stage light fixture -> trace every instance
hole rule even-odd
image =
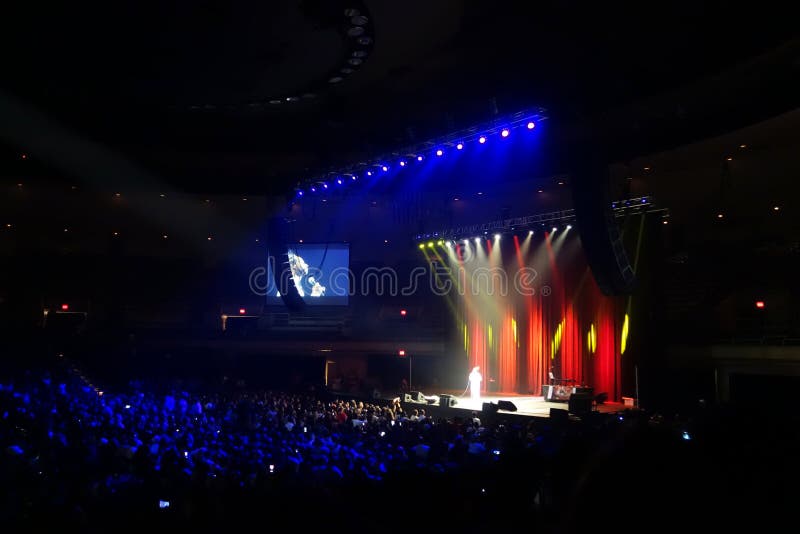
[[[424,243],[420,243],[419,246],[420,250],[423,250],[425,246]]]
[[[456,147],[458,150],[462,150],[464,146],[463,143],[458,143],[456,146]]]
[[[533,230],[529,230],[528,235],[531,236],[535,233],[534,232]]]
[[[367,171],[367,176],[372,176],[372,172],[371,171]]]
[[[484,144],[486,141],[486,137],[484,136],[480,136],[478,140],[480,144]]]
[[[423,160],[423,156],[422,155],[418,155],[417,158],[416,158],[418,162],[421,162]]]
[[[383,172],[387,172],[388,171],[388,167],[384,165],[384,166],[381,167],[381,168]]]
[[[406,162],[402,160],[399,163],[400,166],[403,167],[406,165]]]
[[[441,149],[437,149],[436,151],[436,155],[438,156],[442,156],[443,154],[443,150]]]
[[[323,188],[327,189],[328,187],[327,183],[324,183],[322,184]]]
[[[239,314],[241,315],[245,315],[246,313],[246,309],[244,308],[240,308],[239,310]]]
[[[775,211],[779,211],[780,209],[780,207],[778,206],[774,206],[773,209]]]
[[[557,227],[553,226],[555,227],[552,227],[552,232],[556,232],[557,231]]]
[[[69,305],[67,304],[62,304],[61,306],[61,310],[64,311],[68,311],[69,309]]]
[[[475,241],[476,243],[480,243],[481,242],[481,238],[479,237],[475,237]]]
[[[440,246],[443,246],[444,242],[443,240],[440,240],[436,243]]]
[[[338,185],[342,185],[342,181],[341,179],[337,179],[337,183]]]
[[[401,309],[400,311],[400,315],[404,317],[407,315],[407,310],[405,309]]]
[[[510,131],[506,128],[501,131],[501,136],[504,138],[508,137],[510,133]]]
[[[756,304],[756,308],[760,309],[764,309],[765,307],[765,302],[763,301],[756,301],[755,306]]]
[[[498,232],[497,234],[494,235],[494,238],[497,240],[499,240],[501,236]]]
[[[352,176],[351,174],[351,178],[353,181],[357,180],[357,177],[354,173]]]
[[[572,229],[572,226],[571,225],[567,225],[566,229],[568,230]]]
[[[297,192],[298,196],[303,196],[304,194],[305,193],[301,190]]]
[[[316,187],[311,187],[311,192],[316,192]]]
[[[531,130],[535,128],[535,123],[532,121],[527,123],[527,129]]]
[[[434,246],[434,242],[430,241],[427,245],[429,248],[433,248]]]

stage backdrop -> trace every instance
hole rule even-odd
[[[554,232],[551,228],[499,236],[487,235],[454,241],[426,243],[422,251],[434,273],[434,283],[450,302],[466,370],[476,365],[481,367],[484,379],[482,385],[485,394],[517,393],[542,395],[542,386],[549,383],[550,371],[557,378],[570,378],[575,384],[593,387],[595,394],[606,392],[609,400],[621,400],[621,360],[624,356],[627,332],[626,315],[630,306],[629,297],[607,297],[601,294],[582,253],[580,239],[575,230],[562,225]]]

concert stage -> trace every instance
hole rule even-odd
[[[425,395],[425,403],[417,402],[403,402],[404,409],[409,410],[416,408],[425,408],[427,412],[431,413],[437,416],[452,417],[467,417],[474,411],[478,412],[480,418],[484,403],[489,403],[500,406],[500,401],[510,402],[516,407],[516,411],[497,409],[497,414],[511,414],[530,417],[550,417],[550,409],[568,411],[569,407],[568,402],[558,402],[548,401],[541,396],[507,395],[491,395],[483,396],[477,401],[472,399],[466,394],[463,398],[454,393],[453,396],[456,400],[455,406],[448,407],[440,405],[440,395]],[[605,402],[606,403],[593,405],[590,411],[602,413],[612,413],[621,412],[632,407],[626,406],[621,403]]]

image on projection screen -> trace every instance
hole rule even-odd
[[[268,262],[268,304],[280,304],[280,287],[274,283],[272,271],[274,265],[280,273],[288,267],[295,287],[307,305],[348,305],[349,279],[347,275],[349,267],[349,245],[340,243],[332,244],[298,244],[288,245],[288,265],[280,263],[280,257],[271,258]],[[288,276],[282,276],[280,280],[289,281]]]

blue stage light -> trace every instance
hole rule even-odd
[[[501,131],[501,136],[504,138],[508,137],[510,133],[510,131],[506,128]]]
[[[316,188],[315,187],[311,187],[311,192],[316,192]]]
[[[422,155],[418,155],[417,157],[417,161],[421,162],[423,160],[423,156]]]
[[[480,136],[478,140],[480,144],[484,144],[486,141],[486,137],[484,136]]]
[[[340,185],[342,184],[342,180],[341,179],[337,179],[337,184]]]
[[[399,162],[400,166],[404,167],[406,164],[406,162],[402,160]]]
[[[442,156],[443,154],[443,153],[442,149],[437,149],[436,154],[438,156]]]
[[[462,150],[464,146],[463,143],[458,143],[456,146],[456,147],[458,150]]]
[[[301,190],[297,192],[298,196],[303,196],[304,194],[305,193]]]
[[[527,127],[530,131],[531,130],[535,128],[535,124],[532,120],[531,122],[528,122]]]
[[[353,181],[357,180],[357,176],[356,175],[352,175],[351,177]]]
[[[384,165],[384,166],[381,167],[384,172],[387,172],[388,171],[388,167]]]
[[[323,184],[323,188],[327,189],[328,187],[327,183],[323,183],[322,186]]]
[[[372,172],[371,171],[367,171],[367,176],[372,176]]]

